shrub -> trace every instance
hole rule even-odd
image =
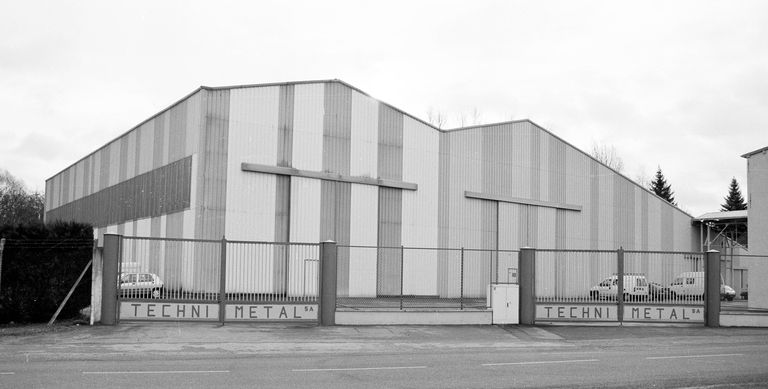
[[[6,238],[0,277],[0,323],[17,322],[44,322],[50,319],[92,256],[93,232],[91,225],[68,222],[56,222],[48,225],[39,224],[7,226],[0,226],[0,238]],[[88,271],[58,317],[63,319],[76,316],[79,311],[90,304],[90,288],[91,272]]]

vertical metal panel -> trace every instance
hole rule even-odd
[[[122,151],[122,139],[118,139],[109,144],[110,152],[110,157],[108,163],[108,186],[116,185],[120,181],[122,161],[124,160],[124,155]]]
[[[553,136],[547,135],[549,147],[548,153],[549,157],[549,171],[548,198],[552,202],[568,203],[567,195],[568,193],[568,180],[567,175],[569,171],[567,164],[567,160],[569,155],[566,144]]]
[[[674,217],[673,212],[675,212],[672,207],[668,206],[665,204],[661,203],[660,209],[661,213],[661,223],[659,227],[661,231],[661,250],[670,251],[674,248]]]
[[[438,205],[437,201],[439,190],[438,184],[439,154],[439,135],[435,130],[407,116],[404,120],[403,137],[403,181],[419,183],[418,191],[402,191],[402,245],[414,247],[438,247]],[[423,251],[405,258],[403,288],[406,294],[425,295],[436,295],[437,251]]]
[[[380,178],[398,180],[402,179],[403,161],[402,162],[403,132],[403,114],[386,105],[380,103],[378,115],[378,160],[377,169]]]
[[[320,240],[321,212],[321,180],[299,177],[291,177],[290,232],[290,237],[293,242],[315,242]]]
[[[198,153],[199,149],[199,138],[205,123],[205,115],[203,101],[203,91],[199,91],[186,99],[186,112],[187,116],[186,121],[186,134],[185,138],[186,142],[186,148],[185,155],[192,155]]]
[[[228,190],[227,200],[227,214],[225,235],[232,240],[246,240],[269,241],[275,240],[276,191],[277,176],[273,175],[256,173],[249,173],[242,178],[238,187]]]
[[[85,171],[85,164],[86,160],[82,160],[76,163],[74,167],[75,177],[74,181],[75,185],[74,195],[73,200],[76,200],[84,196],[83,191],[84,187]]]
[[[111,156],[111,148],[108,144],[100,150],[99,155],[100,159],[99,168],[99,190],[103,190],[105,188],[109,186],[109,172]]]
[[[362,176],[376,178],[378,177],[378,121],[379,103],[375,100],[356,91],[352,91],[351,100],[350,137],[350,174],[354,176]]]
[[[614,185],[613,173],[606,167],[598,165],[599,177],[600,207],[599,223],[598,227],[599,235],[599,240],[598,247],[601,249],[615,249],[614,236],[614,213],[615,209],[613,193],[614,189]]]
[[[549,187],[550,183],[550,171],[552,167],[550,165],[550,152],[549,148],[551,135],[540,130],[534,126],[531,126],[536,135],[535,136],[536,141],[538,144],[538,152],[539,150],[538,161],[539,165],[534,175],[538,176],[539,196],[539,200],[552,201],[549,197],[550,191]]]
[[[186,151],[187,111],[186,113],[187,102],[184,100],[175,105],[168,111],[169,129],[168,162],[172,162],[184,157]]]
[[[290,176],[275,176],[276,181],[275,196],[275,211],[274,234],[274,241],[279,242],[286,242],[290,241],[290,184],[291,186]],[[289,260],[289,247],[284,245],[278,245],[274,247],[275,251],[273,269],[273,290],[278,293],[284,292],[287,286],[287,282],[286,277],[288,273],[287,265]]]
[[[278,158],[279,106],[279,87],[265,87],[261,88],[247,88],[235,89],[231,91],[229,119],[230,124],[228,142],[229,151],[228,180],[235,180],[240,176],[250,174],[241,171],[240,164],[246,162],[268,165],[275,165]],[[231,188],[235,188],[239,185],[234,181],[229,184]]]
[[[278,129],[277,150],[277,166],[281,166],[288,167],[292,166],[293,138],[294,120],[294,102],[295,96],[294,85],[283,85],[279,87]]]
[[[531,172],[530,179],[530,188],[531,186],[530,198],[537,200],[541,199],[541,174],[540,176],[541,168],[541,131],[530,124],[528,129],[530,135],[529,142],[529,149],[531,152],[530,158],[527,164]]]
[[[439,188],[438,203],[439,210],[438,215],[438,224],[439,228],[438,247],[444,248],[448,247],[450,230],[450,201],[451,197],[449,193],[451,189],[451,160],[450,156],[451,146],[451,135],[448,133],[439,133],[439,173],[438,184]],[[447,255],[447,251],[438,251],[439,263],[444,263]]]
[[[62,194],[61,203],[64,204],[70,202],[69,192],[70,184],[70,170],[68,169],[63,172],[62,177]]]
[[[293,166],[298,169],[312,170],[317,171],[322,169],[323,157],[323,151],[321,145],[323,145],[324,101],[324,84],[307,84],[295,85],[294,92],[294,131],[292,152]]]
[[[228,239],[241,240],[254,240],[271,241],[275,239],[276,176],[241,171],[241,163],[248,162],[274,165],[277,158],[278,106],[279,87],[269,87],[267,88],[245,88],[231,90],[229,110],[229,130],[227,138],[226,203],[226,235]]]
[[[600,239],[599,230],[601,211],[600,213],[601,203],[600,178],[599,180],[600,170],[598,164],[591,161],[589,163],[590,174],[589,179],[590,188],[589,195],[590,193],[589,213],[590,211],[589,228],[590,232],[589,239],[589,248],[594,250],[599,248],[600,244],[599,241]]]
[[[126,165],[125,169],[126,173],[124,179],[128,179],[133,178],[136,174],[137,169],[136,168],[137,163],[136,158],[137,138],[140,129],[134,129],[125,136],[124,137],[124,141],[122,142],[126,144]]]
[[[350,216],[350,245],[367,246],[376,246],[378,242],[378,188],[373,186],[351,184]],[[377,249],[350,248],[349,269],[349,278],[348,297],[376,297]]]
[[[342,245],[349,245],[350,233],[351,184],[349,183],[326,181],[321,181],[320,241],[333,240]],[[337,290],[344,294],[348,294],[349,277],[349,248],[339,247],[337,255],[337,274],[341,275],[337,278]]]
[[[165,142],[167,129],[164,120],[166,113],[163,113],[152,120],[154,124],[153,159],[152,157],[153,163],[152,168],[156,169],[164,164],[163,160],[165,151],[167,145]]]
[[[351,121],[351,89],[341,83],[331,82],[326,84],[324,91],[324,100],[325,113],[323,123],[323,171],[349,175],[350,169],[350,143]]]
[[[137,150],[137,161],[138,163],[137,174],[142,174],[152,169],[154,165],[154,151],[156,138],[155,136],[154,119],[142,124],[139,130],[140,134]]]
[[[197,220],[195,232],[195,237],[199,239],[219,239],[224,235],[227,188],[226,184],[228,159],[227,154],[229,119],[229,90],[208,91],[205,98],[206,110],[206,120],[204,129],[201,134],[199,146],[200,154],[198,161],[196,205],[197,213]]]
[[[320,237],[321,215],[321,180],[298,177],[291,177],[290,229],[290,236],[292,241],[297,242],[314,242],[318,241]],[[307,257],[305,252],[298,247],[291,246],[289,250],[289,260],[288,269],[304,269],[306,259],[312,259],[311,257]],[[290,290],[289,284],[289,293],[294,293],[299,294],[303,291],[299,289]]]
[[[402,213],[402,191],[398,189],[379,187],[378,230],[378,246],[385,247],[397,247],[401,245]],[[381,249],[378,255],[377,272],[378,276],[377,295],[398,295],[400,291],[401,260],[399,250]]]
[[[660,210],[662,204],[660,203],[659,199],[652,195],[648,194],[648,206],[647,211],[648,219],[647,223],[648,227],[647,229],[648,233],[648,246],[649,250],[660,250],[662,246],[661,242],[662,240],[662,225],[661,227],[662,220]]]

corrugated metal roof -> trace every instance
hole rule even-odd
[[[712,221],[725,220],[744,219],[748,218],[748,210],[739,210],[741,211],[736,211],[714,212],[706,213],[696,218],[697,221]]]
[[[740,157],[747,158],[748,158],[755,154],[768,151],[768,146],[756,150],[745,154],[744,154]]]

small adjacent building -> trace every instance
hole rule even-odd
[[[749,285],[749,298],[748,307],[768,309],[768,282],[763,281],[768,279],[768,147],[764,147],[741,156],[747,160],[747,178],[748,182],[747,195],[749,214],[748,226],[749,230],[748,244],[750,255],[761,255],[765,257],[750,257],[747,264],[752,282]]]

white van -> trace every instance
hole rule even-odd
[[[628,273],[623,275],[623,295],[625,301],[642,300],[647,299],[649,292],[648,283],[644,274]],[[616,299],[618,288],[618,279],[617,275],[612,275],[590,289],[590,298],[595,299],[605,298]]]
[[[677,296],[704,298],[705,284],[704,272],[685,272],[679,274],[672,283],[669,288],[671,297],[674,298]],[[720,298],[732,301],[735,296],[735,291],[729,286],[724,284],[724,281],[721,275],[720,290]]]

